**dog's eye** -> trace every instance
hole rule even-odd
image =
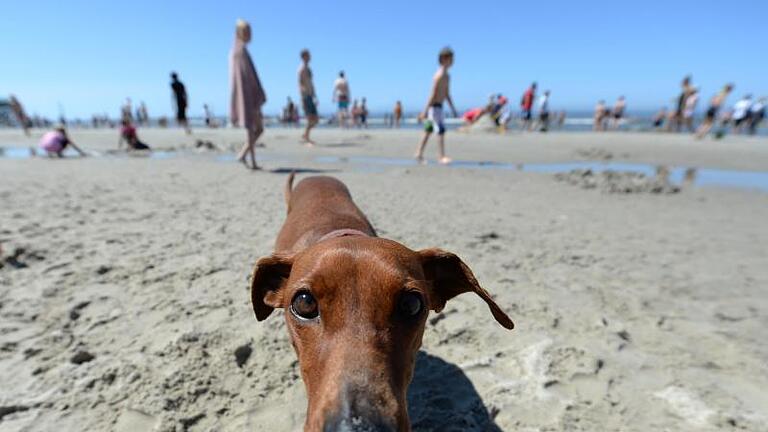
[[[302,319],[310,320],[316,318],[319,314],[318,305],[316,299],[307,291],[299,291],[294,297],[291,304],[291,309],[294,315]]]
[[[398,310],[402,317],[414,317],[418,315],[422,312],[423,306],[423,301],[421,295],[415,292],[404,292],[400,297],[398,305]]]

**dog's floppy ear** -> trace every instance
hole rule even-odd
[[[487,304],[496,321],[509,330],[514,328],[514,323],[501,309],[495,302],[487,291],[480,286],[469,267],[455,254],[438,249],[434,248],[419,251],[423,269],[426,279],[432,283],[432,291],[430,296],[432,301],[431,308],[437,312],[441,311],[449,299],[466,292],[473,292],[482,298]]]
[[[253,309],[256,316],[257,320],[261,321],[265,319],[270,315],[274,308],[278,308],[282,307],[282,289],[289,277],[293,261],[293,257],[289,255],[279,254],[272,255],[259,259],[253,270],[251,278],[251,296]]]

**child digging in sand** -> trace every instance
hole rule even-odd
[[[453,51],[447,47],[441,50],[438,58],[440,66],[433,79],[433,86],[424,111],[419,115],[420,119],[426,118],[425,127],[425,133],[415,156],[419,163],[424,163],[423,153],[426,145],[431,135],[435,128],[437,129],[439,150],[439,162],[442,164],[448,164],[452,160],[445,155],[445,147],[444,138],[445,130],[443,110],[443,102],[447,101],[452,111],[453,116],[457,118],[457,113],[449,93],[449,80],[448,69],[452,66],[454,58]]]
[[[81,157],[87,155],[72,141],[70,139],[63,125],[59,125],[55,130],[48,132],[42,136],[38,147],[49,157],[57,156],[62,159],[64,150],[69,147],[70,147],[77,151]],[[33,149],[32,154],[36,154]]]

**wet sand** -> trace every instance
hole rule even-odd
[[[738,188],[686,185],[673,194],[639,189],[631,193],[583,188],[545,173],[477,168],[354,163],[355,156],[409,159],[418,141],[418,131],[316,131],[317,149],[298,145],[299,130],[269,129],[258,152],[267,171],[249,172],[230,158],[242,135],[233,130],[197,131],[190,138],[177,130],[139,130],[142,141],[167,152],[158,158],[105,156],[57,161],[0,159],[0,242],[3,252],[0,285],[0,431],[87,430],[240,430],[289,431],[301,429],[305,401],[298,366],[279,313],[258,324],[250,307],[246,278],[256,258],[269,253],[284,216],[282,186],[290,169],[327,173],[343,180],[380,234],[415,249],[436,246],[458,253],[518,325],[511,333],[494,322],[482,301],[468,294],[451,301],[443,314],[430,316],[410,395],[414,430],[552,430],[695,431],[768,429],[768,347],[764,341],[768,318],[768,228],[768,193]],[[768,139],[731,137],[718,141],[660,134],[511,134],[507,136],[451,133],[448,137],[448,154],[458,160],[526,164],[600,160],[713,169],[768,171]],[[72,138],[85,149],[103,154],[117,145],[117,131],[73,131]],[[36,142],[15,131],[0,131],[0,146],[26,146]],[[211,142],[218,150],[196,150],[196,139]],[[431,142],[426,155],[434,161],[436,150]]]

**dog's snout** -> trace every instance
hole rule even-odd
[[[336,412],[326,417],[323,428],[323,432],[395,432],[398,430],[396,426],[397,420],[391,416],[384,414],[385,408],[368,397],[368,392],[357,390],[351,390],[343,393]]]
[[[323,432],[396,432],[397,429],[389,423],[384,421],[379,417],[354,416],[339,416],[327,419],[323,428]]]

